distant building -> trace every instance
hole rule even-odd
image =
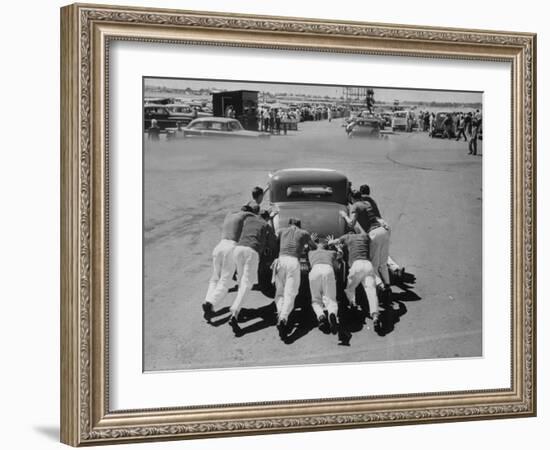
[[[229,91],[214,93],[212,95],[212,99],[213,115],[219,117],[225,117],[229,107],[233,109],[235,117],[242,125],[246,129],[256,131],[258,130],[257,112],[258,106],[258,95],[259,91],[242,90],[236,91]]]

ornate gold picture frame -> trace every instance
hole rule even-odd
[[[439,28],[188,11],[182,11],[76,4],[61,9],[61,414],[61,441],[73,446],[169,439],[186,439],[238,435],[322,430],[361,427],[534,416],[536,412],[536,183],[536,35],[528,33]],[[108,219],[109,197],[108,110],[107,106],[109,47],[116,39],[143,42],[194,44],[378,55],[507,62],[511,64],[512,131],[511,218],[512,268],[510,388],[490,390],[324,399],[319,400],[246,403],[222,405],[114,411],[109,406],[109,316]]]

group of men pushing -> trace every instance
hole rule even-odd
[[[240,211],[228,214],[223,222],[221,239],[212,252],[213,270],[208,289],[203,305],[204,317],[208,322],[215,314],[214,309],[225,297],[233,283],[233,277],[236,270],[238,287],[237,294],[230,308],[231,316],[229,322],[235,333],[239,332],[239,313],[247,295],[258,281],[258,270],[260,258],[265,249],[278,245],[279,253],[272,266],[272,281],[275,286],[275,303],[277,311],[277,327],[280,337],[284,340],[292,332],[288,317],[294,308],[295,300],[300,288],[301,274],[300,258],[307,249],[311,269],[308,275],[312,308],[317,318],[320,329],[336,334],[339,329],[339,320],[336,281],[336,275],[345,247],[349,269],[345,293],[352,309],[359,309],[356,300],[356,288],[361,284],[366,292],[370,315],[375,331],[380,327],[379,303],[378,292],[385,292],[386,296],[391,292],[388,265],[394,270],[401,270],[389,256],[390,228],[381,217],[377,204],[370,196],[370,188],[364,184],[359,191],[350,191],[352,205],[349,216],[345,211],[339,212],[352,231],[338,238],[329,235],[324,239],[301,228],[300,218],[290,218],[287,226],[275,232],[271,224],[272,212],[260,210],[264,192],[259,186],[253,190],[253,201],[243,206]]]

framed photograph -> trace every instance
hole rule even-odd
[[[99,444],[535,416],[536,412],[536,152],[536,35],[529,33],[458,29],[76,4],[61,9],[61,229],[61,441],[72,446]]]

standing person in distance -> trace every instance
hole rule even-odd
[[[465,133],[465,125],[466,127],[464,114],[460,113],[459,120],[458,124],[456,141],[459,141],[461,136],[464,137],[464,141],[468,141],[467,137]]]
[[[469,153],[467,154],[473,155],[477,155],[477,142],[480,128],[481,124],[481,119],[476,118],[475,116],[472,120],[472,130],[469,143]]]

